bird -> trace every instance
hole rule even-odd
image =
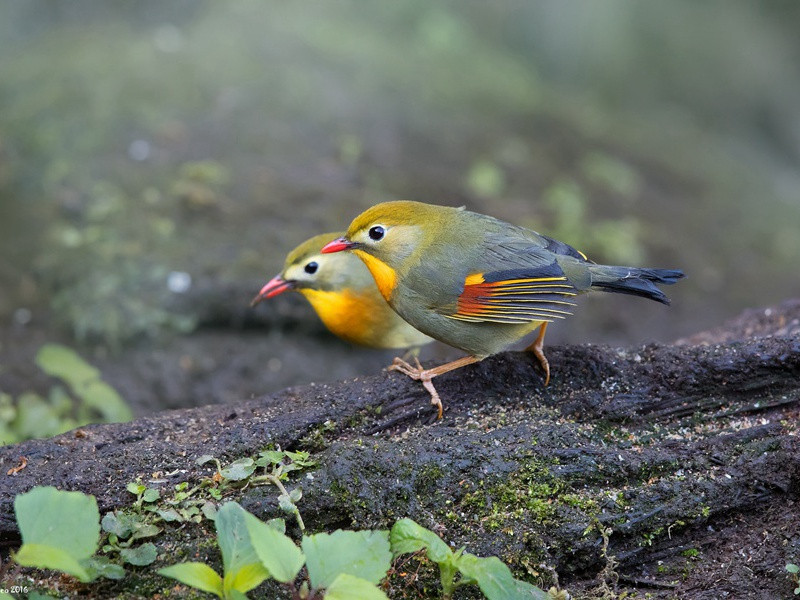
[[[352,221],[344,235],[329,242],[320,250],[323,255],[349,251],[360,258],[368,268],[386,302],[405,320],[426,335],[466,352],[466,356],[439,366],[424,369],[417,359],[415,367],[398,357],[390,368],[422,382],[438,411],[437,418],[442,419],[444,405],[432,382],[436,376],[482,360],[503,350],[538,329],[538,336],[526,349],[534,354],[544,372],[544,384],[549,384],[550,368],[542,347],[548,324],[572,315],[577,296],[591,290],[631,294],[669,305],[669,298],[656,286],[672,284],[685,276],[681,270],[645,268],[596,264],[570,245],[534,231],[465,209],[410,201],[389,201],[370,207]]]
[[[287,255],[282,271],[265,284],[252,302],[251,306],[290,290],[295,290],[306,298],[329,331],[348,342],[374,348],[418,348],[432,341],[432,339],[413,328],[388,305],[378,290],[372,276],[361,260],[351,254],[322,255],[320,251],[323,245],[333,237],[341,236],[343,231],[318,235],[307,240],[298,246]]]

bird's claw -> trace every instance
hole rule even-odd
[[[431,397],[431,404],[437,407],[437,420],[441,420],[443,417],[443,404],[430,378],[423,378],[422,380],[423,386],[429,393]]]
[[[413,366],[399,357],[395,357],[392,364],[387,369],[391,371],[397,371],[402,373],[414,380],[422,382],[423,386],[429,393],[431,397],[431,404],[437,407],[437,420],[441,420],[443,416],[443,404],[432,382],[433,375],[428,371],[424,369],[416,356],[413,357],[417,366]]]
[[[392,364],[388,368],[389,371],[398,371],[417,381],[422,379],[424,370],[417,357],[413,357],[416,363],[416,368],[401,358],[399,357],[395,357]]]

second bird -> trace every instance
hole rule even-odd
[[[431,381],[433,377],[475,362],[501,351],[538,328],[540,334],[529,348],[537,357],[545,372],[545,382],[549,381],[549,366],[541,348],[548,323],[571,314],[578,294],[593,290],[631,294],[668,304],[668,298],[657,288],[657,284],[673,284],[684,275],[682,271],[601,265],[589,261],[585,255],[568,245],[530,230],[460,208],[445,207],[407,201],[377,204],[354,219],[345,235],[327,244],[321,251],[325,254],[351,250],[365,262],[385,299],[405,320],[424,333],[468,353],[464,358],[427,370],[395,358],[394,368],[423,383],[442,417],[442,403]]]
[[[376,287],[375,281],[363,263],[356,256],[346,253],[335,255],[322,255],[320,251],[323,245],[341,232],[317,235],[301,244],[288,254],[282,272],[269,281],[252,301],[252,305],[290,290],[296,290],[308,300],[327,328],[342,339],[357,344],[377,348],[413,348],[432,342],[431,338],[416,330],[398,315],[386,302]]]

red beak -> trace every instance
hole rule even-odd
[[[333,253],[347,250],[352,248],[356,245],[352,242],[344,237],[341,237],[330,242],[323,247],[320,252],[323,253]]]
[[[251,307],[254,306],[266,298],[270,298],[278,295],[286,291],[294,288],[294,282],[285,280],[279,275],[273,278],[265,285],[263,287],[255,298],[251,302]]]

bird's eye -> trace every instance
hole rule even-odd
[[[377,225],[369,229],[368,234],[370,238],[374,241],[378,241],[382,239],[385,234],[385,230],[383,226]]]
[[[317,271],[318,267],[318,263],[313,261],[308,263],[304,266],[304,271],[309,274],[313,274]]]

